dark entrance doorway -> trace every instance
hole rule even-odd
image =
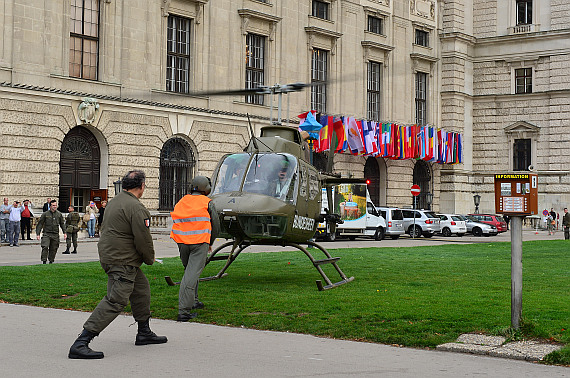
[[[369,157],[366,161],[364,169],[364,177],[368,184],[368,188],[371,200],[376,206],[380,206],[380,171],[379,166],[377,160],[373,157]]]
[[[90,200],[92,191],[99,191],[100,177],[100,151],[98,142],[94,135],[87,129],[81,126],[77,126],[70,130],[63,141],[60,153],[59,192],[59,210],[66,213],[70,204],[74,205],[76,211],[84,212],[85,204]],[[106,200],[106,189],[103,194]]]
[[[190,192],[190,186],[193,175],[195,161],[192,148],[188,142],[181,138],[175,137],[168,140],[164,145],[161,151],[160,160],[159,199],[159,210],[173,210],[175,205],[182,197]]]
[[[431,178],[430,168],[426,162],[422,160],[418,160],[414,166],[413,175],[413,184],[416,184],[420,186],[420,194],[416,198],[417,202],[416,207],[420,209],[426,209],[431,210],[431,200],[433,193],[430,192],[430,188]]]

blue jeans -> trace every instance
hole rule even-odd
[[[20,221],[16,222],[10,221],[9,223],[9,227],[8,238],[10,245],[17,245],[18,243],[20,231]]]
[[[96,218],[92,218],[94,219],[90,219],[87,224],[88,231],[88,235],[91,237],[93,237],[95,234],[95,228]]]
[[[7,218],[5,219],[0,219],[0,239],[2,242],[7,241],[8,241],[8,237],[9,219]]]

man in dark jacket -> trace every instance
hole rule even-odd
[[[564,208],[564,214],[562,223],[563,223],[564,234],[565,240],[569,240],[570,238],[570,213],[569,213],[567,208]]]
[[[150,213],[139,200],[145,189],[145,173],[137,169],[127,173],[122,180],[123,191],[110,201],[107,207],[98,247],[100,262],[108,276],[107,293],[84,324],[82,332],[71,347],[67,357],[75,359],[99,359],[104,357],[102,352],[93,351],[88,344],[121,313],[130,301],[133,316],[138,323],[138,332],[136,336],[135,345],[167,343],[166,336],[158,336],[149,328],[150,310],[150,288],[148,280],[140,268],[143,262],[148,265],[153,265],[155,258],[154,248],[150,230]]]
[[[67,246],[66,250],[61,254],[71,254],[69,253],[77,254],[77,238],[78,232],[80,228],[79,225],[81,218],[78,212],[74,211],[74,206],[70,205],[68,209],[69,212],[67,216],[65,224],[66,226],[67,242]],[[73,252],[70,252],[72,241],[74,249]]]
[[[38,222],[36,229],[37,239],[40,240],[40,234],[43,229],[43,235],[41,238],[41,246],[42,250],[41,255],[41,260],[45,265],[48,259],[50,264],[54,262],[58,247],[59,247],[59,227],[63,231],[65,240],[67,237],[65,228],[64,217],[57,209],[57,201],[53,199],[50,203],[50,209],[42,214]]]

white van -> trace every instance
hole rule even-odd
[[[376,209],[370,198],[366,184],[339,184],[332,187],[333,201],[333,213],[340,215],[340,218],[343,223],[337,225],[336,232],[333,236],[327,228],[325,223],[320,223],[318,227],[318,236],[324,237],[327,240],[333,241],[338,236],[343,237],[347,237],[351,240],[361,236],[372,237],[378,241],[384,238],[386,227],[386,223],[384,219]],[[328,205],[326,189],[322,188],[322,200],[321,204],[322,214],[327,213]]]
[[[385,235],[390,236],[393,240],[398,239],[401,235],[405,234],[403,215],[402,210],[397,208],[381,207],[377,207],[377,209],[380,214],[385,220],[386,224]]]

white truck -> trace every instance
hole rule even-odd
[[[322,188],[321,211],[322,215],[330,213],[338,214],[342,223],[338,224],[334,233],[330,231],[330,227],[325,223],[319,223],[317,236],[322,237],[326,240],[333,241],[338,237],[348,237],[351,241],[358,237],[372,237],[376,240],[382,240],[385,234],[386,224],[384,218],[381,216],[372,202],[366,184],[362,183],[340,184],[332,186],[332,195],[333,211],[329,211],[329,207],[326,188]]]

